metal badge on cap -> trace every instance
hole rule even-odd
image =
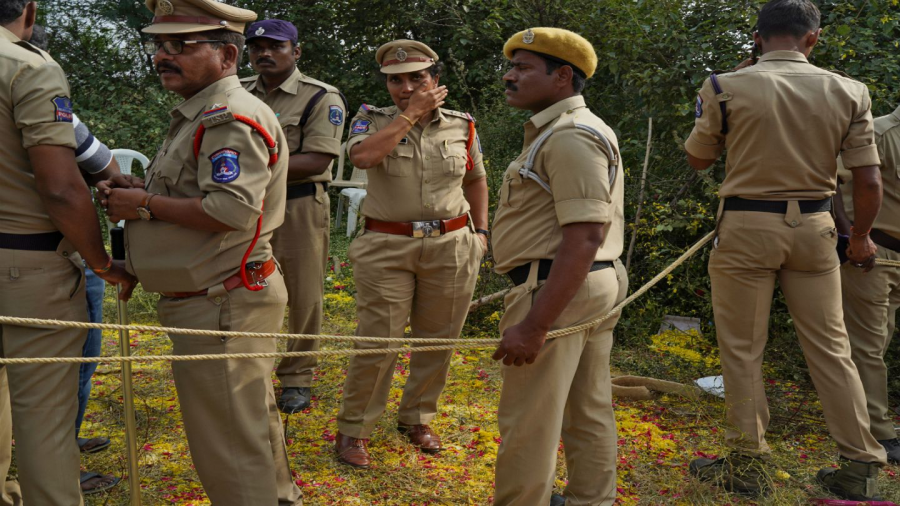
[[[407,59],[408,55],[406,51],[402,48],[398,48],[396,52],[396,58],[398,61],[403,62]]]
[[[158,5],[159,13],[162,15],[170,15],[175,11],[174,6],[170,0],[159,0]]]
[[[264,34],[265,33],[265,29],[261,27],[260,27],[253,33],[257,36],[260,36]]]
[[[534,42],[535,37],[535,33],[529,28],[523,35],[523,43],[528,44],[530,44]]]

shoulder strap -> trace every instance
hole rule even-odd
[[[476,134],[475,127],[475,121],[473,117],[467,113],[466,114],[469,121],[468,124],[468,136],[466,144],[466,170],[470,171],[474,169],[474,161],[470,155],[471,149],[475,141]]]
[[[547,139],[555,132],[552,126],[538,138],[533,144],[530,150],[525,164],[519,170],[519,174],[524,178],[529,178],[535,181],[545,190],[552,195],[552,191],[548,183],[544,181],[535,173],[531,171],[538,152]],[[609,184],[611,189],[614,184],[617,173],[618,161],[616,154],[606,136],[598,130],[590,126],[583,124],[575,123],[574,127],[588,132],[594,136],[601,142],[609,160]]]
[[[729,129],[726,116],[727,109],[725,101],[719,101],[722,119],[722,128],[720,132],[721,134],[725,135],[728,133]],[[717,76],[717,72],[713,72],[710,76],[710,80],[716,95],[721,95],[723,91],[719,83]]]
[[[321,99],[329,90],[322,88],[310,99],[301,117],[299,124],[302,128],[307,123],[313,109]],[[338,93],[343,103],[345,110],[348,110],[348,103],[343,93],[339,92]]]

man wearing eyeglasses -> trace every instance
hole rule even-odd
[[[164,87],[186,99],[171,111],[170,128],[160,150],[147,170],[146,189],[107,188],[110,220],[126,219],[127,265],[148,291],[159,292],[158,314],[164,326],[224,331],[279,333],[288,296],[283,278],[272,256],[271,236],[284,220],[288,156],[287,142],[273,111],[242,88],[236,74],[244,43],[244,24],[256,19],[255,13],[211,0],[147,0],[147,6],[154,14],[153,23],[142,31],[154,37],[146,45]],[[173,373],[193,462],[210,501],[218,506],[301,505],[301,492],[292,480],[271,378],[274,359],[173,361]],[[185,336],[170,332],[174,355],[276,352],[275,339]]]

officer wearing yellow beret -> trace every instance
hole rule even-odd
[[[211,0],[147,0],[147,6],[156,16],[144,32],[154,36],[146,45],[164,87],[186,99],[172,111],[169,132],[147,172],[146,189],[111,189],[108,212],[112,220],[125,219],[128,265],[148,291],[161,293],[158,308],[160,321],[167,326],[222,331],[279,332],[282,326],[287,296],[284,280],[272,256],[271,236],[284,220],[288,149],[284,135],[273,110],[242,88],[236,74],[244,44],[244,24],[257,18],[255,13]],[[271,378],[274,359],[174,362],[172,367],[193,462],[210,501],[217,505],[251,506],[302,504],[301,492],[292,479]],[[170,334],[175,355],[276,352],[275,339],[200,337]]]
[[[571,31],[553,28],[532,28],[513,35],[503,49],[512,66],[505,76],[507,104],[534,113],[525,126],[524,150],[506,169],[493,225],[492,245],[497,273],[507,274],[515,285],[504,300],[506,311],[499,325],[503,340],[492,358],[502,361],[503,384],[498,413],[501,442],[497,459],[494,505],[529,506],[552,504],[606,505],[614,502],[616,494],[616,429],[612,407],[609,359],[617,317],[578,333],[546,342],[546,332],[600,318],[627,294],[627,276],[619,259],[623,244],[623,177],[617,140],[613,130],[587,108],[580,92],[597,67],[597,58],[591,43]],[[568,474],[565,496],[550,496],[556,474],[556,456],[560,434],[565,445]]]
[[[352,121],[347,149],[354,166],[368,170],[368,193],[362,209],[366,222],[364,233],[353,241],[348,252],[354,266],[359,335],[403,337],[408,317],[414,338],[459,338],[475,286],[480,260],[486,251],[488,190],[482,156],[471,115],[442,108],[447,92],[446,86],[439,86],[442,67],[435,52],[424,43],[399,39],[381,46],[375,54],[395,106],[381,108],[363,105]],[[337,455],[341,462],[358,467],[370,465],[366,441],[385,409],[397,355],[361,355],[352,357],[343,391],[343,405],[338,417]],[[398,430],[424,452],[441,451],[441,440],[428,424],[436,416],[439,397],[446,381],[452,351],[414,353],[399,410]],[[385,347],[379,343],[356,343],[359,348]]]

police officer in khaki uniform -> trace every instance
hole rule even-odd
[[[277,229],[271,241],[275,256],[282,267],[289,296],[289,332],[295,334],[317,334],[321,333],[324,289],[323,278],[328,253],[330,218],[330,204],[327,190],[333,159],[338,156],[346,109],[343,97],[336,88],[301,74],[296,65],[301,53],[296,26],[286,21],[273,19],[252,23],[247,31],[247,46],[251,65],[258,75],[243,79],[243,86],[275,111],[288,142],[289,154],[287,201],[284,224]],[[276,372],[284,388],[277,404],[283,412],[292,413],[305,409],[310,404],[313,369],[316,365],[316,357],[282,358]],[[315,340],[289,340],[287,351],[318,350],[319,342]]]
[[[698,459],[691,463],[691,471],[704,480],[717,482],[738,493],[764,494],[770,485],[765,466],[770,450],[764,437],[769,418],[761,366],[775,281],[781,285],[831,433],[842,456],[839,469],[821,470],[817,480],[838,496],[854,500],[873,499],[879,467],[885,463],[885,451],[870,434],[863,387],[851,354],[841,310],[839,264],[835,249],[837,237],[830,209],[836,186],[836,158],[839,153],[860,184],[854,186],[856,225],[848,253],[852,262],[863,266],[876,251],[867,234],[880,205],[881,189],[868,90],[862,83],[811,65],[806,61],[819,36],[820,11],[808,0],[772,0],[761,9],[754,38],[763,53],[757,64],[705,80],[697,100],[695,128],[685,143],[689,164],[699,171],[708,168],[727,146],[726,177],[721,187],[718,231],[709,263],[716,328],[722,363],[729,428],[725,437],[732,454],[718,460]]]
[[[281,328],[288,294],[281,274],[272,256],[271,235],[283,223],[288,159],[287,142],[273,111],[242,88],[236,74],[244,42],[242,34],[245,23],[256,19],[255,13],[210,0],[148,0],[147,5],[154,14],[153,24],[143,30],[154,38],[146,43],[163,86],[186,99],[172,111],[169,132],[147,172],[146,189],[110,189],[108,211],[111,220],[126,219],[127,264],[148,291],[161,293],[158,308],[160,320],[165,326],[227,331],[278,332]],[[282,428],[271,379],[273,359],[173,362],[173,373],[194,465],[211,502],[217,505],[279,505],[302,504],[301,494],[291,477]],[[275,352],[275,339],[199,337],[170,334],[175,355],[257,352]]]
[[[556,28],[532,28],[513,35],[503,47],[512,67],[504,77],[508,105],[534,113],[525,126],[524,150],[506,169],[493,224],[493,254],[497,273],[507,274],[516,286],[504,297],[505,312],[500,322],[502,341],[493,358],[502,361],[503,384],[497,416],[502,440],[497,458],[494,505],[536,506],[550,504],[560,435],[565,445],[568,479],[565,496],[553,495],[552,504],[611,505],[616,497],[616,429],[612,406],[609,361],[616,316],[589,330],[547,341],[546,332],[588,322],[604,315],[627,294],[627,276],[619,259],[623,245],[623,178],[617,141],[614,131],[588,109],[580,92],[598,64],[592,44],[576,33]]]
[[[0,313],[7,316],[87,321],[82,258],[105,281],[124,284],[126,298],[135,282],[121,263],[114,263],[105,250],[90,193],[76,165],[73,117],[67,80],[61,69],[48,54],[27,43],[36,17],[36,3],[14,0],[0,4],[0,139],[0,200],[4,204],[0,219]],[[0,460],[4,477],[8,469],[11,428],[16,427],[17,464],[23,499],[30,504],[77,505],[82,503],[79,482],[79,451],[71,431],[77,408],[78,364],[20,364],[4,367],[8,382],[11,416],[0,408]],[[87,330],[3,325],[0,329],[0,354],[4,357],[80,357]]]
[[[895,464],[900,463],[900,441],[895,430],[889,404],[887,387],[888,373],[884,359],[894,333],[897,311],[900,306],[900,267],[869,265],[865,270],[848,262],[841,267],[844,320],[850,340],[853,360],[857,367],[866,395],[871,433],[886,450],[888,461]],[[881,161],[881,177],[884,189],[881,208],[870,232],[871,239],[878,247],[875,258],[900,262],[900,107],[891,114],[874,119],[875,138]],[[853,171],[842,170],[838,173],[844,183],[839,189],[834,201],[837,228],[839,233],[850,236],[854,219],[853,206]]]
[[[363,105],[353,120],[347,149],[354,166],[368,170],[368,193],[361,212],[366,218],[364,233],[353,241],[349,250],[357,292],[358,335],[402,337],[409,318],[413,338],[458,338],[465,321],[477,278],[480,260],[486,251],[488,193],[481,151],[471,115],[441,108],[448,91],[438,84],[442,67],[435,52],[421,42],[397,39],[380,47],[375,55],[395,106],[382,108]],[[365,444],[386,406],[397,355],[370,355],[352,357],[343,391],[344,401],[338,416],[337,456],[342,463],[365,468],[371,461]],[[438,398],[445,384],[452,351],[414,353],[399,409],[398,428],[414,445],[429,453],[442,449],[439,436],[428,425],[437,413]],[[356,343],[359,348],[387,347],[381,343]]]

